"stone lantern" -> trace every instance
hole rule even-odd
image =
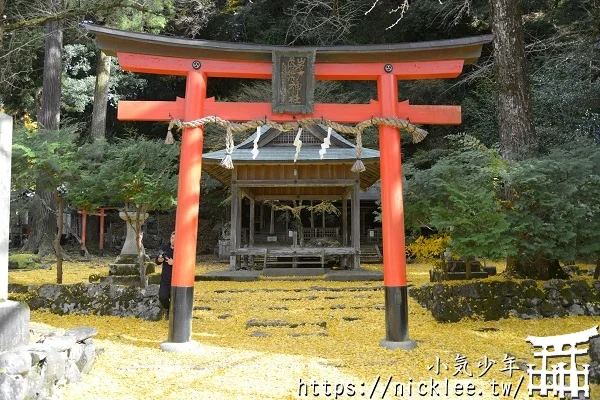
[[[112,283],[135,285],[140,284],[139,256],[137,245],[137,237],[136,230],[140,231],[142,226],[149,215],[147,212],[127,211],[121,211],[118,216],[126,222],[126,239],[120,254],[116,259],[114,263],[109,265],[109,277],[106,279]],[[148,256],[144,254],[144,261],[146,268],[146,275],[151,274],[155,272],[155,264],[151,262]]]

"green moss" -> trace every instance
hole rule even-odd
[[[560,296],[562,300],[566,301],[566,302],[569,306],[573,304],[574,302],[574,298],[573,294],[570,289],[571,288],[564,288],[560,290]]]
[[[532,299],[536,298],[543,299],[545,298],[545,294],[542,290],[535,286],[529,286],[524,290],[523,295],[523,297],[527,299]]]
[[[9,269],[35,269],[41,265],[41,260],[39,256],[34,254],[26,253],[22,253],[18,254],[14,254],[9,256],[9,263],[8,265]]]
[[[484,299],[481,303],[482,309],[481,311],[483,316],[484,320],[498,320],[502,318],[506,318],[508,316],[508,312],[503,303],[503,297],[495,295]]]
[[[540,313],[545,317],[549,317],[560,314],[559,313],[559,307],[546,301],[543,301],[539,306]]]

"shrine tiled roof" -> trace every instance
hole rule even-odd
[[[255,160],[252,151],[256,133],[235,147],[231,155],[234,166],[241,165],[289,164],[294,163],[296,147],[292,144],[297,132],[281,132],[263,125],[258,143],[259,152]],[[331,136],[331,144],[321,161],[319,152],[324,138],[327,134],[327,127],[322,125],[305,126],[302,137],[303,141],[296,163],[301,164],[348,164],[349,168],[356,160],[356,146],[333,130]],[[379,150],[363,148],[361,159],[365,166],[366,170],[360,174],[360,186],[364,191],[379,179]],[[220,164],[226,154],[225,149],[203,154],[203,169],[222,183],[227,185],[231,183],[231,170],[223,168]]]

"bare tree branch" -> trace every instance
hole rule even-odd
[[[299,41],[306,41],[320,45],[329,45],[338,43],[346,39],[351,32],[351,28],[360,21],[364,13],[362,10],[363,4],[358,1],[320,0],[299,0],[285,13],[293,18],[292,19],[286,35],[286,44],[292,45]]]

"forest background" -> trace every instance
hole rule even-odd
[[[281,45],[317,45],[395,43],[447,39],[494,33],[494,44],[484,47],[481,59],[456,80],[410,81],[399,83],[400,101],[410,99],[411,104],[461,104],[463,123],[458,126],[427,126],[429,136],[417,146],[404,141],[403,152],[407,227],[431,226],[452,236],[451,248],[463,256],[508,257],[510,270],[538,278],[551,278],[554,262],[578,259],[600,261],[600,150],[600,5],[597,0],[416,0],[410,1],[345,0],[214,0],[108,0],[103,2],[56,0],[0,0],[0,104],[3,111],[18,118],[15,140],[24,147],[17,148],[13,174],[13,188],[20,194],[33,219],[32,234],[26,250],[39,253],[60,252],[52,240],[60,204],[80,206],[83,199],[74,196],[81,159],[66,157],[78,151],[105,148],[122,140],[163,140],[167,128],[165,123],[119,122],[116,118],[117,100],[171,100],[184,94],[184,78],[124,73],[113,58],[103,55],[79,24],[84,21],[128,30],[201,39]],[[228,79],[210,79],[207,95],[230,101],[270,101],[270,82]],[[374,82],[331,82],[316,85],[316,102],[364,103],[377,98]],[[223,219],[223,188],[204,174],[201,200],[203,218]],[[224,147],[223,131],[207,127],[204,152]],[[378,148],[377,135],[374,130],[363,137],[365,147]],[[34,151],[36,139],[41,143],[70,143]]]

